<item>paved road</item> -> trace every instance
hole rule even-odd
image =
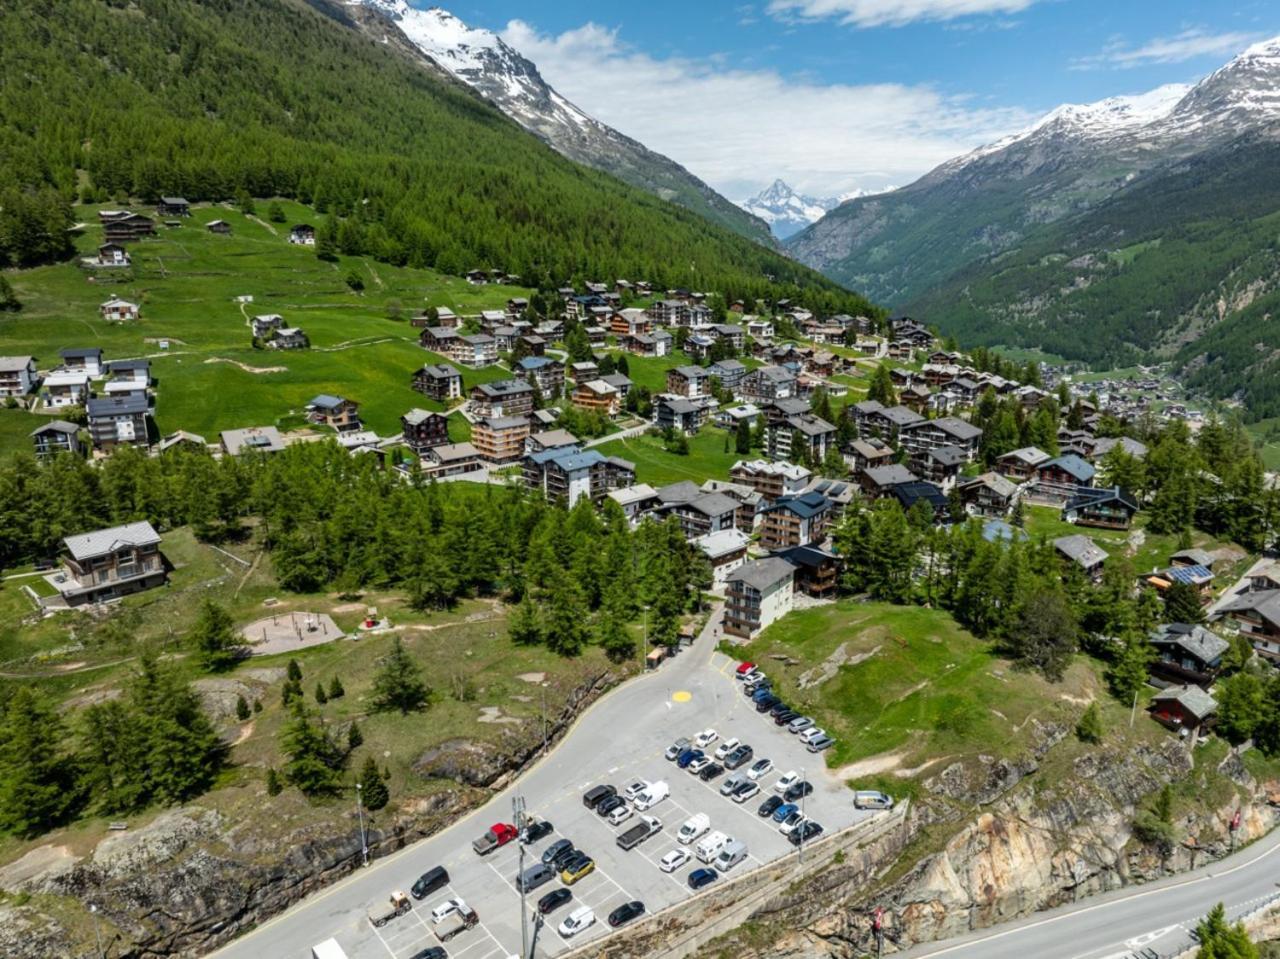
[[[628,439],[642,435],[655,425],[649,422],[643,422],[638,425],[587,441],[583,448],[590,448],[614,441]]]
[[[1143,886],[1117,891],[954,940],[918,946],[901,954],[908,959],[943,957],[957,959],[1127,959],[1136,948],[1151,948],[1162,956],[1173,956],[1191,943],[1189,932],[1217,902],[1225,903],[1229,918],[1236,918],[1280,896],[1280,857],[1275,854],[1280,845],[1280,831],[1276,831],[1233,857],[1186,874]]]
[[[573,943],[604,937],[608,912],[625,902],[639,898],[652,911],[688,898],[687,875],[701,863],[693,861],[670,875],[657,869],[658,859],[675,848],[674,834],[684,820],[697,811],[709,814],[713,828],[746,841],[751,855],[738,871],[795,852],[772,823],[754,812],[782,771],[804,769],[816,792],[806,799],[806,811],[830,832],[846,827],[868,815],[853,810],[849,791],[793,736],[754,712],[732,675],[733,661],[715,650],[720,610],[694,644],[655,671],[624,684],[590,708],[555,750],[522,777],[518,785],[530,813],[554,823],[556,833],[532,847],[526,866],[557,838],[568,838],[596,859],[597,871],[572,887],[575,905],[590,905],[600,920]],[[520,953],[519,899],[512,882],[519,869],[518,849],[505,847],[480,860],[469,846],[491,823],[511,821],[514,786],[439,834],[384,859],[309,898],[214,954],[222,959],[307,957],[309,946],[334,936],[352,959],[407,959],[420,949],[436,944],[429,911],[451,895],[461,895],[478,913],[482,924],[447,944],[450,959],[502,959]],[[717,728],[722,740],[734,736],[754,745],[757,757],[771,757],[779,767],[761,782],[762,794],[740,807],[718,794],[717,782],[705,783],[668,763],[661,754],[673,739],[708,727]],[[583,806],[580,796],[592,783],[609,782],[620,789],[636,779],[668,781],[672,796],[651,811],[665,823],[663,831],[629,853],[616,846],[616,835],[633,823],[611,826]],[[364,912],[435,865],[444,865],[450,874],[450,887],[416,904],[414,911],[374,931]],[[569,948],[554,929],[571,908],[558,909],[539,932],[534,955],[550,957]],[[556,879],[532,893],[530,903],[561,883]]]

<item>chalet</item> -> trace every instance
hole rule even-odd
[[[904,341],[918,348],[928,348],[934,343],[934,338],[927,328],[921,324],[909,318],[899,318],[891,321],[891,327],[895,340]]]
[[[913,372],[909,370],[898,367],[892,367],[889,372],[890,378],[895,388],[902,390],[910,386],[917,381]]]
[[[899,483],[891,489],[890,494],[897,499],[904,512],[910,512],[918,503],[924,503],[931,509],[934,523],[944,522],[949,516],[949,502],[946,495],[938,485],[925,481]]]
[[[444,404],[462,396],[463,380],[459,371],[446,364],[430,364],[422,366],[413,376],[413,389]]]
[[[725,494],[716,492],[704,492],[691,482],[686,481],[659,488],[657,492],[660,502],[657,512],[663,515],[674,515],[679,521],[686,538],[691,539],[720,530],[736,528],[738,501]]]
[[[494,337],[484,334],[464,335],[457,336],[452,345],[451,358],[462,365],[474,368],[479,368],[496,363],[498,358],[497,344]]]
[[[52,420],[35,429],[30,435],[33,441],[36,458],[43,460],[49,459],[63,452],[80,453],[82,448],[79,438],[79,427],[75,424],[60,420]]]
[[[266,314],[253,316],[250,321],[251,325],[252,336],[257,339],[266,339],[274,331],[284,327],[284,318],[277,314]]]
[[[724,429],[732,431],[736,430],[739,423],[746,422],[749,427],[754,427],[762,412],[757,406],[748,403],[721,409],[717,411],[715,418],[716,425]]]
[[[773,322],[769,320],[760,318],[748,318],[746,323],[748,335],[755,340],[767,342],[773,339],[775,332],[775,328]]]
[[[283,327],[272,331],[266,345],[269,349],[282,350],[304,349],[310,346],[310,340],[301,328]]]
[[[513,320],[523,318],[529,308],[529,299],[522,297],[513,297],[508,299],[505,310],[507,317]]]
[[[98,247],[94,265],[106,268],[112,268],[127,267],[131,265],[131,259],[124,246],[118,243],[109,242],[103,244]]]
[[[599,378],[599,367],[597,363],[593,361],[577,361],[570,364],[568,368],[568,374],[575,384],[578,384]]]
[[[232,231],[232,226],[229,222],[219,219],[210,222],[206,225],[209,232],[219,235],[230,235]]]
[[[548,340],[557,340],[563,338],[565,330],[563,321],[553,318],[538,324],[534,329],[534,333]]]
[[[911,467],[925,479],[938,485],[946,492],[956,483],[962,469],[969,460],[964,450],[953,444],[932,448],[911,458]]]
[[[625,403],[634,385],[633,381],[629,377],[622,373],[613,373],[599,377],[600,380],[613,387],[618,391],[620,401]]]
[[[573,404],[582,409],[597,411],[610,418],[617,416],[621,409],[621,395],[618,389],[602,379],[598,378],[578,383],[572,395]]]
[[[1004,516],[1012,506],[1016,498],[1018,488],[1014,483],[993,471],[959,483],[956,488],[959,496],[967,511],[972,515],[992,517]]]
[[[42,394],[45,405],[52,408],[62,408],[84,404],[90,395],[90,378],[85,372],[59,371],[48,374],[42,381]]]
[[[1170,562],[1173,567],[1200,566],[1211,570],[1217,561],[1216,554],[1200,548],[1188,548],[1173,553],[1170,557]]]
[[[258,454],[268,454],[280,452],[285,448],[284,440],[278,429],[272,426],[225,430],[220,433],[220,446],[224,455],[235,456],[253,453]]]
[[[1119,449],[1124,453],[1136,459],[1144,459],[1148,452],[1148,447],[1139,441],[1127,436],[1121,437],[1104,437],[1094,440],[1090,452],[1090,456],[1096,463],[1104,458],[1114,449]]]
[[[605,347],[607,336],[607,330],[602,326],[594,326],[583,326],[583,331],[590,345],[594,349]]]
[[[140,312],[137,304],[118,298],[111,298],[100,305],[100,314],[103,319],[110,322],[118,322],[131,321],[139,319]]]
[[[473,269],[466,272],[464,276],[468,283],[475,285],[486,285],[489,280],[489,275],[485,270],[477,269]]]
[[[723,628],[727,635],[750,639],[793,609],[795,567],[782,558],[770,557],[765,559],[745,563],[728,575],[726,585],[726,600]]]
[[[148,443],[147,417],[150,411],[150,404],[145,396],[130,395],[88,399],[85,404],[90,434],[95,450],[108,451],[123,445],[146,447]]]
[[[306,246],[315,246],[316,240],[316,231],[314,227],[308,224],[297,224],[291,227],[288,238],[290,244]]]
[[[820,542],[825,538],[832,511],[830,501],[817,490],[780,497],[762,511],[761,524],[760,546],[769,552]]]
[[[1064,503],[1062,515],[1064,520],[1075,525],[1116,529],[1128,529],[1139,508],[1138,501],[1129,493],[1118,486],[1106,489],[1080,488]]]
[[[489,328],[489,332],[494,338],[499,352],[512,352],[521,333],[517,327],[503,324]]]
[[[679,396],[660,394],[653,402],[655,424],[662,429],[672,429],[687,435],[695,435],[706,422],[710,408],[702,403]]]
[[[709,375],[719,380],[721,386],[732,391],[740,385],[747,372],[747,368],[739,361],[735,359],[725,359],[712,364],[707,370]]]
[[[1034,469],[1035,495],[1041,499],[1059,503],[1064,505],[1072,499],[1080,489],[1092,488],[1096,472],[1095,468],[1079,456],[1074,454],[1067,454],[1046,461]]]
[[[1024,447],[1001,455],[996,460],[997,469],[1005,476],[1019,482],[1032,478],[1036,474],[1036,470],[1051,459],[1050,455],[1036,447]]]
[[[654,327],[653,320],[642,309],[629,308],[616,311],[610,316],[609,327],[610,331],[618,337],[652,332]]]
[[[874,401],[865,401],[854,406],[866,408],[873,404],[881,408],[872,412],[854,408],[855,421],[859,423],[859,437],[874,436],[887,442],[897,442],[902,431],[929,422],[917,413],[904,406],[884,407]],[[916,441],[917,447],[923,449],[931,442],[945,434],[940,430],[931,429],[923,432]],[[936,445],[945,445],[940,440]]]
[[[1153,696],[1150,710],[1152,717],[1165,726],[1180,733],[1194,732],[1212,722],[1217,713],[1217,703],[1213,696],[1196,685],[1170,686]]]
[[[666,384],[668,393],[693,399],[707,395],[709,390],[710,373],[706,369],[696,366],[687,365],[677,367],[668,371]]]
[[[636,484],[608,492],[607,496],[619,505],[632,525],[638,524],[640,520],[660,507],[661,501],[653,487],[647,484]]]
[[[476,384],[472,389],[469,404],[471,410],[479,417],[501,417],[524,416],[534,409],[534,386],[522,379],[506,379]]]
[[[771,458],[785,460],[800,457],[796,443],[801,445],[809,462],[820,463],[834,444],[837,430],[835,426],[815,415],[807,412],[791,414],[779,419],[773,419],[770,409],[766,409],[765,449]]]
[[[472,424],[471,441],[481,458],[493,464],[504,464],[518,462],[524,454],[525,443],[531,432],[528,416],[519,415],[482,418]]]
[[[327,394],[321,394],[316,396],[306,405],[305,409],[308,421],[314,424],[328,426],[340,432],[360,429],[361,424],[358,414],[358,404],[351,400]]]
[[[886,357],[909,362],[913,360],[915,352],[915,348],[911,342],[907,340],[894,340],[887,345],[886,352]]]
[[[900,445],[913,457],[921,456],[929,451],[948,446],[959,449],[965,463],[973,462],[976,457],[983,432],[981,428],[956,417],[946,417],[934,420],[920,420],[917,415],[916,420],[898,425]]]
[[[461,334],[452,328],[444,326],[437,326],[433,327],[425,327],[419,337],[419,343],[424,349],[444,355],[451,355]]]
[[[402,435],[404,442],[416,455],[422,456],[426,450],[436,446],[444,445],[449,442],[447,417],[439,413],[414,408],[401,416]]]
[[[813,475],[811,471],[803,467],[784,462],[772,462],[759,459],[750,461],[741,460],[734,463],[730,470],[730,477],[732,481],[752,488],[761,494],[768,504],[783,496],[802,492]]]
[[[469,441],[455,444],[447,444],[430,448],[426,453],[421,466],[423,475],[432,478],[441,478],[469,473],[483,468],[480,452]]]
[[[162,585],[167,578],[164,558],[159,549],[161,538],[149,523],[142,521],[64,538],[63,545],[65,554],[62,569],[44,578],[57,590],[61,600],[70,606],[104,602],[132,593]]]
[[[560,413],[559,408],[551,407],[538,410],[534,410],[530,417],[531,433],[537,433],[556,429]]]
[[[846,449],[844,457],[846,462],[854,473],[862,472],[870,468],[893,464],[896,454],[893,448],[874,438],[853,440]]]
[[[536,334],[530,333],[525,333],[520,336],[517,342],[517,349],[523,348],[524,352],[528,355],[533,356],[544,356],[548,343],[546,339]]]
[[[713,337],[699,333],[687,335],[684,341],[683,350],[690,358],[697,360],[704,360],[708,358],[716,341]]]
[[[803,545],[789,548],[776,553],[777,557],[785,560],[795,568],[794,588],[814,598],[828,598],[834,596],[838,587],[841,563],[839,555],[815,545]]]
[[[567,299],[565,303],[565,315],[573,319],[583,319],[591,315],[592,307],[606,307],[607,303],[599,294],[590,294],[576,295]]]
[[[1203,626],[1180,623],[1160,625],[1149,638],[1159,657],[1150,664],[1151,677],[1160,685],[1192,684],[1207,690],[1211,687],[1221,669],[1223,656],[1231,646],[1227,641]]]
[[[1280,666],[1280,588],[1255,588],[1251,587],[1217,608],[1217,613],[1231,620],[1239,632],[1250,640],[1255,651],[1274,665]]]
[[[516,377],[535,385],[544,400],[552,400],[560,397],[563,391],[565,382],[565,370],[564,363],[554,358],[543,356],[527,356],[516,362],[513,369]]]
[[[452,309],[446,306],[440,306],[435,308],[436,314],[435,326],[450,329],[456,330],[461,327],[462,319]]]
[[[106,363],[106,372],[108,379],[104,390],[109,394],[148,390],[151,383],[150,362],[146,358],[112,361]]]
[[[37,369],[34,356],[0,356],[0,397],[20,397],[29,394],[37,381]],[[99,358],[102,351],[98,351]]]
[[[1090,538],[1080,533],[1055,539],[1053,545],[1056,551],[1067,563],[1072,564],[1082,570],[1087,577],[1096,582],[1101,580],[1104,565],[1109,555]]]
[[[485,332],[496,335],[497,329],[509,326],[506,313],[502,310],[482,310],[479,315],[480,325]],[[512,329],[508,336],[514,339],[514,330]]]
[[[557,428],[533,433],[526,439],[525,450],[527,454],[537,453],[555,449],[563,450],[569,448],[580,450],[582,446],[578,438],[566,430]]]
[[[875,499],[891,496],[895,487],[919,481],[919,477],[906,467],[898,464],[891,464],[866,469],[858,477],[859,484],[868,496]]]
[[[950,382],[944,389],[955,397],[957,405],[964,407],[970,407],[975,405],[982,390],[981,384],[966,376],[960,376]]]
[[[606,457],[594,449],[560,448],[527,455],[523,459],[523,478],[529,488],[541,491],[549,500],[563,503],[571,509],[583,497],[598,504],[612,491],[630,487],[635,478],[634,464],[616,457]]]
[[[127,211],[101,211],[99,215],[103,222],[104,240],[109,243],[125,243],[139,240],[146,236],[152,236],[156,234],[155,221],[149,217]]]
[[[751,538],[738,528],[731,528],[704,535],[693,540],[692,544],[706,556],[712,570],[713,589],[723,589],[727,583],[728,576],[746,562],[747,548]]]
[[[739,503],[735,515],[735,523],[738,529],[749,534],[754,530],[759,515],[766,505],[764,496],[753,488],[743,484],[712,479],[708,479],[699,487],[703,493],[723,493]]]
[[[161,197],[156,206],[156,212],[158,217],[185,217],[191,215],[189,200],[181,197]]]
[[[930,408],[930,400],[933,394],[927,386],[921,383],[912,383],[900,391],[899,398],[902,405],[922,415]]]
[[[743,399],[761,405],[795,396],[797,389],[797,375],[792,371],[779,365],[769,365],[752,370],[744,375],[737,391]]]

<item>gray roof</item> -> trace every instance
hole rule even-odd
[[[1177,702],[1188,712],[1199,720],[1203,720],[1217,712],[1218,704],[1214,697],[1199,687],[1192,685],[1170,687],[1157,693],[1153,698],[1153,702],[1170,701]]]
[[[1087,569],[1105,561],[1110,555],[1103,550],[1089,537],[1082,534],[1076,534],[1058,538],[1053,541],[1054,547],[1067,558]]]
[[[124,525],[66,537],[63,542],[71,556],[78,561],[106,554],[125,547],[134,547],[159,544],[161,539],[149,522],[140,521]]]
[[[685,504],[688,508],[712,517],[720,516],[726,513],[735,511],[739,505],[738,501],[722,493],[713,492],[702,494]]]
[[[1126,436],[1116,438],[1110,437],[1099,438],[1095,443],[1092,452],[1094,459],[1103,457],[1117,446],[1130,456],[1137,458],[1144,458],[1148,451],[1148,447],[1139,441]]]
[[[889,408],[883,408],[879,411],[880,415],[901,428],[926,422],[924,417],[909,408],[902,406],[897,406]]]
[[[461,378],[461,373],[455,368],[446,364],[432,364],[430,365],[424,365],[419,372],[423,373],[429,377],[437,379],[446,379]]]
[[[474,388],[489,397],[503,397],[520,394],[531,393],[533,388],[527,381],[515,379],[509,379],[480,383]]]
[[[404,422],[410,425],[417,425],[426,422],[434,417],[439,417],[443,418],[444,414],[441,413],[414,408],[405,413],[402,418]]]
[[[284,448],[283,438],[275,426],[265,426],[226,430],[221,432],[220,436],[223,446],[230,455],[236,455],[245,452],[276,452]]]
[[[1223,613],[1232,612],[1254,612],[1274,625],[1280,626],[1280,589],[1267,589],[1263,590],[1252,590],[1239,594],[1237,598],[1219,607],[1218,611]]]
[[[664,504],[683,503],[691,502],[699,497],[703,493],[693,481],[682,481],[658,488],[655,493]]]
[[[997,459],[1001,460],[1014,459],[1034,467],[1051,459],[1047,452],[1033,446],[1018,449],[1002,455]]]
[[[30,356],[0,356],[0,372],[18,372],[26,369],[34,362],[34,358]]]
[[[101,348],[68,348],[59,350],[60,357],[64,359],[79,358],[101,358],[103,351]]]
[[[923,428],[929,426],[937,428],[953,438],[962,441],[968,441],[976,439],[982,435],[982,429],[957,417],[944,417],[934,420],[921,420],[903,428]]]
[[[795,567],[785,560],[775,557],[769,557],[764,559],[746,563],[727,576],[727,582],[741,582],[762,592],[767,590],[785,580],[793,580]]]
[[[1206,550],[1198,548],[1190,548],[1175,552],[1171,556],[1172,562],[1181,560],[1193,565],[1197,565],[1211,568],[1216,563],[1216,555]]]
[[[145,414],[149,412],[150,406],[148,397],[142,392],[122,395],[114,395],[109,397],[89,399],[86,404],[86,410],[90,419],[101,416]]]
[[[887,487],[915,481],[920,478],[904,466],[897,464],[893,464],[884,466],[874,467],[865,470],[865,474],[876,487]]]
[[[1017,485],[995,472],[987,472],[961,484],[961,489],[969,488],[978,485],[986,486],[1003,499],[1011,499],[1018,489]]]
[[[699,379],[708,377],[710,375],[708,371],[702,367],[691,365],[684,365],[674,368],[672,371],[688,379]]]
[[[1156,645],[1174,645],[1184,650],[1203,662],[1211,664],[1224,654],[1231,647],[1227,641],[1203,626],[1178,623],[1163,625],[1151,636],[1151,642]]]
[[[443,464],[455,460],[462,460],[472,458],[478,458],[479,453],[475,446],[468,441],[454,444],[445,444],[434,447],[429,451],[429,456]]]
[[[49,432],[55,432],[75,435],[79,431],[79,427],[75,424],[61,420],[53,420],[36,428],[30,435],[34,436]]]
[[[822,435],[836,431],[836,427],[817,416],[807,413],[789,417],[787,423],[792,429],[806,435]]]
[[[926,455],[940,464],[946,466],[956,466],[965,462],[967,458],[965,452],[959,448],[951,445],[947,445],[930,449]]]
[[[492,417],[481,419],[476,425],[484,424],[490,429],[512,429],[520,426],[529,427],[529,421],[527,417],[523,416],[508,416],[504,417]]]

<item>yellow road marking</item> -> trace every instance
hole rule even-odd
[[[692,699],[692,695],[690,692],[681,690],[673,693],[671,698],[675,702],[683,703],[688,702]]]

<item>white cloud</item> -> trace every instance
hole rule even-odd
[[[1072,69],[1080,70],[1103,69],[1126,69],[1157,64],[1179,63],[1205,56],[1223,57],[1235,55],[1259,37],[1255,34],[1238,32],[1212,34],[1197,27],[1168,37],[1156,38],[1137,46],[1118,38],[1108,43],[1099,54],[1078,58],[1072,61]]]
[[[948,21],[975,15],[1010,14],[1020,12],[1031,6],[1037,0],[771,0],[768,8],[770,13],[784,18],[795,17],[807,20],[834,19],[843,24],[859,27],[901,26],[919,21]]]
[[[785,77],[775,71],[728,67],[718,59],[659,59],[624,45],[616,31],[591,23],[554,37],[516,19],[502,32],[503,39],[534,62],[550,85],[593,116],[679,162],[732,199],[748,197],[780,176],[802,192],[824,196],[907,183],[940,163],[1027,125],[1035,117],[1019,109],[979,107],[961,97],[948,97],[927,86],[825,84]]]

